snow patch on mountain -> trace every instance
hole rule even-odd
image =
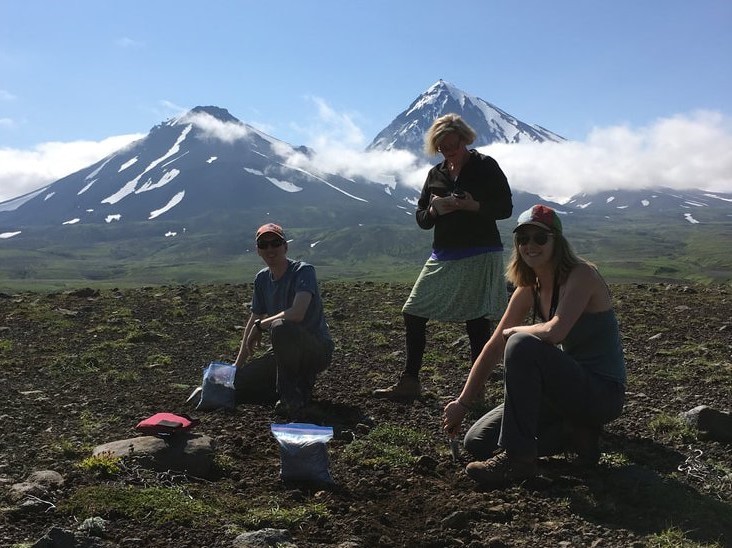
[[[183,130],[171,148],[166,153],[149,164],[142,173],[127,183],[119,190],[115,193],[102,200],[102,203],[107,203],[111,205],[115,204],[130,194],[134,193],[140,180],[143,175],[153,169],[165,160],[178,153],[181,145],[193,127],[190,123]]]
[[[12,232],[8,232],[0,233],[0,239],[8,239],[18,235],[21,234],[21,231],[16,231]]]
[[[138,157],[136,156],[121,165],[118,171],[119,172],[121,172],[126,169],[133,165],[138,161]]]
[[[97,176],[110,160],[116,156],[116,154],[112,154],[95,170],[86,176],[85,179],[88,180],[92,179]]]
[[[721,196],[709,193],[704,193],[704,196],[728,202],[732,202],[732,198],[728,198],[722,197]]]
[[[49,188],[47,186],[25,195],[20,197],[9,200],[0,204],[0,211],[11,211],[15,210],[21,206],[25,203],[31,200],[44,192]]]
[[[87,191],[94,183],[98,179],[94,179],[91,181],[82,188],[77,194],[78,195],[80,195]]]
[[[171,164],[179,160],[185,156],[191,151],[187,150],[184,153],[179,156],[175,157],[162,165],[161,167],[165,168],[166,167]]]
[[[173,180],[181,172],[177,169],[173,169],[170,171],[165,173],[157,183],[152,183],[150,179],[138,189],[134,192],[137,194],[159,188],[164,186]]]
[[[164,207],[154,211],[150,212],[148,219],[153,219],[159,216],[168,211],[177,205],[181,202],[185,195],[185,191],[181,191],[176,194]]]
[[[266,177],[266,179],[279,188],[287,192],[292,192],[290,193],[299,192],[303,190],[303,189],[290,182],[277,179],[273,177]]]
[[[324,179],[315,175],[312,173],[300,168],[293,166],[284,166],[289,168],[302,173],[313,178],[314,179],[324,183],[328,186],[349,197],[356,200],[363,202],[368,202],[368,200],[359,197],[349,193],[340,188]]]

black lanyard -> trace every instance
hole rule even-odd
[[[542,320],[542,321],[546,322],[552,319],[555,314],[558,305],[559,291],[559,284],[556,280],[552,291],[552,297],[549,312],[549,317],[545,319],[541,311],[540,302],[539,287],[538,280],[534,287],[534,302],[533,323],[536,323],[537,313]]]

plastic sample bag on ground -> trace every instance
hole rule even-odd
[[[333,428],[311,424],[299,423],[290,423],[288,424],[271,424],[271,430],[280,447],[281,463],[280,478],[284,481],[300,481],[322,483],[333,483],[329,468],[329,461],[326,442],[333,438]]]
[[[235,388],[234,383],[236,372],[236,367],[234,364],[219,362],[211,362],[204,370],[202,388],[200,395],[200,401],[195,409],[200,410],[212,410],[222,408],[226,408],[231,409],[235,407]]]

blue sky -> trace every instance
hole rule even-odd
[[[583,178],[553,193],[557,195],[592,186],[592,174],[610,170],[618,153],[634,158],[636,168],[610,178],[632,185],[632,179],[667,182],[664,173],[642,171],[644,166],[685,174],[671,183],[732,192],[732,69],[732,3],[727,0],[601,1],[587,0],[472,0],[461,2],[371,0],[213,1],[166,0],[118,2],[83,0],[60,2],[0,0],[0,201],[15,197],[92,163],[171,116],[200,104],[226,107],[234,116],[294,145],[331,146],[360,150],[416,97],[440,78],[509,112],[524,122],[539,124],[574,141],[558,160],[550,150],[490,150],[520,187],[537,185],[544,175],[540,166],[575,178],[572,162],[582,161]],[[680,148],[694,158],[692,164],[666,167],[663,160],[675,161]],[[593,153],[603,158],[597,164],[586,163]],[[714,165],[693,176],[696,165]]]

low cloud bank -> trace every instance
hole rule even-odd
[[[578,193],[617,189],[636,189],[661,186],[677,189],[697,188],[717,192],[732,193],[732,121],[717,112],[701,111],[662,119],[646,127],[620,126],[594,129],[585,141],[558,143],[496,144],[478,149],[494,157],[507,175],[512,188],[538,194],[548,199],[563,201]],[[354,152],[320,135],[319,140],[324,144],[312,158],[296,155],[289,160],[304,169],[317,169],[338,173],[347,177],[361,176],[380,182],[393,177],[420,189],[430,166],[406,152]],[[434,164],[441,159],[435,156]]]
[[[717,112],[699,111],[660,119],[646,127],[619,126],[594,129],[584,141],[516,145],[496,144],[480,149],[496,159],[506,173],[512,188],[536,193],[548,199],[562,201],[577,193],[624,188],[663,186],[678,189],[698,188],[715,192],[732,193],[732,120]],[[389,186],[398,180],[417,189],[421,188],[430,164],[405,151],[363,152],[368,143],[356,123],[357,115],[338,113],[320,99],[314,99],[317,109],[317,120],[300,129],[306,143],[315,153],[309,156],[299,153],[288,153],[287,163],[309,171],[336,173],[348,178],[362,177]],[[0,149],[0,202],[25,194],[92,164],[145,135],[135,134],[112,137],[98,142],[44,143],[30,150]],[[220,127],[205,116],[195,120],[212,137],[226,141],[247,137],[248,131],[242,126],[228,123]]]
[[[0,202],[5,201],[29,193],[98,161],[112,153],[143,137],[142,133],[110,137],[101,141],[47,142],[28,150],[0,148]]]

